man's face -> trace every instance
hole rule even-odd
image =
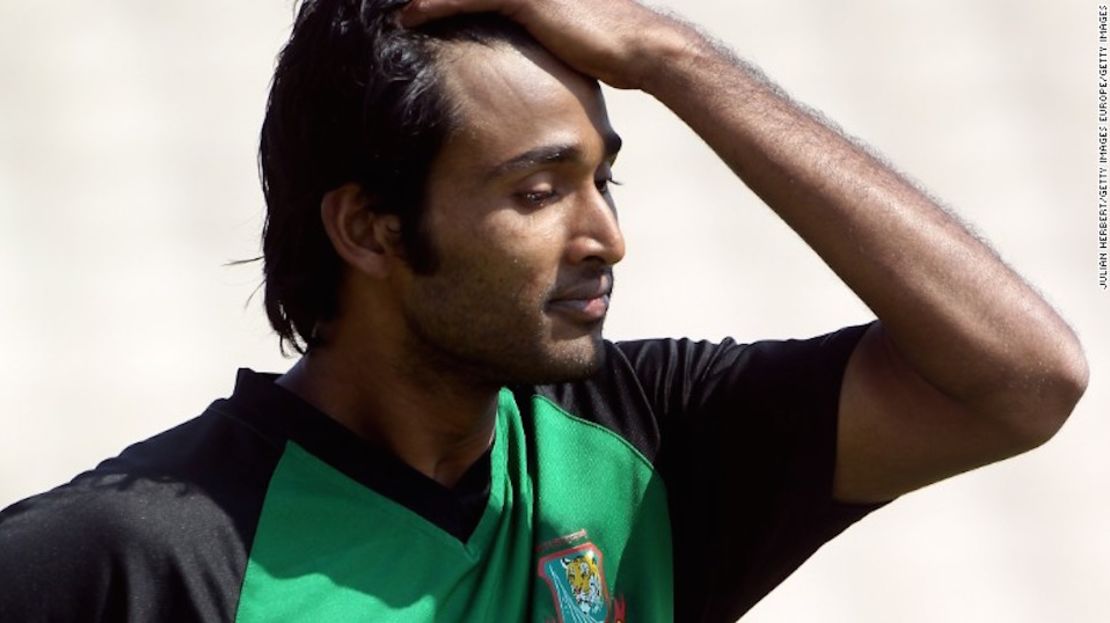
[[[601,334],[613,282],[611,268],[625,253],[608,186],[611,165],[620,143],[609,124],[598,84],[577,74],[543,51],[463,43],[448,48],[441,66],[448,98],[456,106],[460,123],[434,161],[428,183],[425,229],[438,260],[436,270],[428,276],[406,272],[401,281],[402,303],[413,345],[425,355],[494,383],[537,383],[585,377],[602,363]]]

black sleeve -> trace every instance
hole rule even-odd
[[[246,464],[239,456],[259,457],[251,432],[214,415],[198,418],[130,448],[65,485],[14,504],[0,512],[0,623],[120,621],[143,622],[233,620],[249,543],[272,461],[254,460]]]
[[[0,513],[0,578],[4,584],[0,594],[0,621],[149,621],[222,620],[208,604],[206,581],[214,579],[193,576],[187,571],[195,565],[182,556],[184,548],[171,544],[196,530],[195,514],[196,496],[182,488],[178,493],[182,499],[176,499],[157,484],[123,474],[89,473],[62,487],[18,503]]]
[[[868,325],[860,325],[808,340],[766,341],[743,345],[727,340],[719,344],[686,340],[652,340],[620,343],[618,347],[634,370],[661,427],[661,445],[656,464],[667,486],[674,549],[676,621],[735,621],[830,539],[879,505],[838,504],[831,495],[836,443],[837,411],[841,382],[848,359]]]

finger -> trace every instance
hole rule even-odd
[[[507,0],[411,0],[400,12],[400,21],[402,26],[412,28],[437,19],[465,13],[498,12],[511,16],[511,2]]]

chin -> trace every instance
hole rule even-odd
[[[582,337],[570,344],[563,344],[556,348],[546,360],[542,366],[543,370],[539,376],[544,378],[536,384],[564,382],[585,379],[597,373],[603,366],[605,362],[605,350],[600,334]]]
[[[490,386],[551,384],[585,379],[597,373],[605,363],[605,349],[600,322],[589,327],[579,326],[577,331],[559,331],[564,327],[522,327],[510,325],[478,327],[486,330],[476,339],[474,333],[464,331],[444,332],[438,340],[429,336],[421,340],[435,356],[436,365],[449,368]]]
[[[569,343],[565,342],[538,349],[536,353],[530,356],[513,358],[512,362],[505,360],[501,382],[505,384],[522,384],[543,385],[580,380],[590,377],[603,367],[605,360],[605,350],[601,337],[585,336]]]

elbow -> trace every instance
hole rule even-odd
[[[1085,392],[1088,386],[1090,372],[1088,362],[1085,355],[1077,344],[1076,351],[1072,357],[1064,379],[1066,386],[1067,398],[1069,406],[1069,412],[1078,402]]]
[[[1085,355],[1077,342],[1073,354],[1066,365],[1058,376],[1056,382],[1060,406],[1059,425],[1055,428],[1058,430],[1070,415],[1088,387],[1089,377],[1089,366]]]
[[[1026,450],[1034,449],[1052,439],[1062,427],[1087,389],[1089,378],[1088,362],[1077,342],[1073,342],[1074,346],[1055,364],[1044,368],[1029,385],[1029,389],[1024,394],[1030,399],[1024,400],[1024,407],[1015,411],[1022,415],[1018,420],[1016,433]]]

